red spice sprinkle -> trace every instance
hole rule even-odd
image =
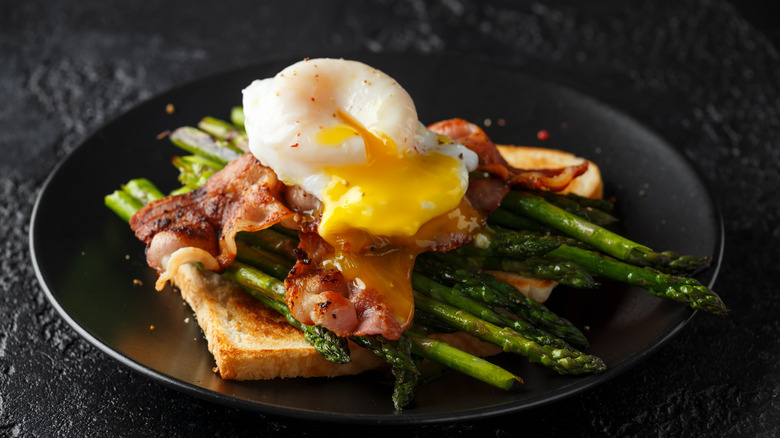
[[[314,102],[315,100],[314,96],[313,98],[312,96],[311,101]]]
[[[540,130],[539,132],[538,130],[537,137],[538,139],[544,141],[548,139],[549,137],[549,132],[545,130]]]
[[[298,147],[299,143],[294,143],[296,144],[291,144],[293,145],[289,146],[293,148]]]

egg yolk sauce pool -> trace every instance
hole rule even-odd
[[[253,82],[244,92],[245,121],[251,152],[287,185],[298,185],[322,202],[318,234],[334,248],[333,255],[322,262],[323,268],[339,270],[358,289],[370,288],[390,310],[400,327],[407,327],[413,317],[414,305],[410,277],[415,258],[419,253],[440,247],[455,236],[471,236],[481,225],[481,218],[464,198],[468,185],[468,172],[476,168],[478,156],[464,146],[429,131],[418,121],[415,107],[408,93],[386,74],[359,62],[331,59],[311,59],[294,64],[272,78]]]

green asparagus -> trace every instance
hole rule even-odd
[[[247,150],[248,144],[248,139],[245,131],[228,122],[208,116],[202,119],[198,124],[198,128],[210,134],[217,139],[225,141],[227,146],[239,154],[242,154],[244,150]]]
[[[717,294],[693,278],[673,276],[662,272],[650,267],[640,267],[619,261],[602,254],[566,245],[562,245],[549,253],[552,256],[571,261],[598,275],[644,288],[651,294],[667,298],[690,305],[692,308],[718,314],[724,314],[728,312],[723,302]]]
[[[237,158],[241,154],[226,146],[224,141],[216,139],[207,133],[196,128],[192,127],[182,127],[175,130],[169,137],[173,144],[193,154],[198,155],[218,163],[224,166],[231,161]]]
[[[470,263],[466,260],[451,253],[431,253],[426,256],[424,260],[418,261],[421,267],[431,263],[431,259],[438,261],[438,275],[458,290],[489,305],[505,309],[517,315],[544,330],[571,343],[582,346],[587,346],[588,342],[585,336],[570,322],[552,312],[543,305],[525,296],[511,285],[507,283],[496,279],[490,275],[479,272],[480,268]]]
[[[419,371],[411,355],[411,342],[408,336],[404,334],[395,342],[378,335],[356,336],[349,338],[358,345],[369,350],[379,357],[387,361],[391,366],[392,372],[395,378],[393,398],[394,405],[397,410],[401,410],[412,401],[419,383]]]
[[[661,252],[656,252],[645,246],[639,244],[597,225],[593,224],[546,201],[543,198],[519,191],[510,191],[504,198],[502,205],[571,236],[611,256],[629,263],[641,266],[650,266],[665,272],[679,274],[693,272],[709,264],[710,258],[688,255],[681,255],[673,251]]]
[[[486,360],[462,351],[444,342],[436,340],[408,330],[407,332],[412,344],[412,353],[473,377],[491,385],[508,391],[518,389],[523,382],[521,378],[502,368]]]
[[[574,349],[563,340],[538,329],[528,322],[521,319],[514,319],[508,315],[496,311],[484,304],[465,295],[455,288],[449,288],[415,272],[412,276],[412,284],[415,289],[433,298],[464,310],[483,320],[502,327],[510,327],[526,338],[539,344],[566,350],[574,351]]]
[[[512,329],[498,326],[482,320],[463,310],[431,298],[419,291],[414,291],[415,306],[427,312],[435,315],[440,319],[481,340],[500,346],[504,351],[519,354],[527,357],[531,362],[539,363],[552,369],[561,374],[578,374],[603,372],[606,368],[604,363],[599,357],[583,354],[577,354],[547,346],[542,346],[522,336]]]

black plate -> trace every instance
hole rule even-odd
[[[136,371],[183,392],[238,407],[318,420],[372,423],[419,423],[478,418],[509,413],[551,402],[595,386],[638,362],[677,332],[695,313],[686,306],[649,296],[639,289],[608,284],[599,291],[557,290],[549,306],[585,329],[592,344],[589,352],[601,356],[611,369],[600,376],[563,377],[516,357],[502,356],[496,359],[526,380],[520,392],[506,393],[452,372],[439,380],[421,387],[414,406],[399,414],[393,411],[389,388],[370,375],[332,379],[298,379],[252,382],[224,381],[212,372],[213,360],[191,312],[174,291],[154,292],[155,273],[145,265],[143,245],[135,239],[127,226],[103,206],[103,197],[131,178],[146,176],[166,190],[176,188],[175,171],[168,160],[178,152],[168,141],[155,139],[160,132],[195,123],[205,114],[227,119],[231,107],[241,103],[241,90],[254,79],[271,76],[293,61],[282,60],[225,73],[180,87],[141,104],[99,130],[64,160],[48,179],[36,203],[30,230],[31,251],[37,274],[52,304],[82,336],[112,357]],[[602,169],[606,195],[615,196],[624,235],[653,247],[715,257],[711,268],[697,275],[706,285],[714,283],[722,253],[722,225],[715,205],[692,165],[672,146],[628,117],[584,95],[525,76],[515,70],[455,59],[383,54],[357,57],[395,77],[412,94],[424,123],[458,116],[480,123],[492,121],[487,131],[498,142],[556,147],[594,160]],[[548,141],[536,140],[538,130],[549,131]],[[164,109],[170,102],[176,109],[170,116]]]

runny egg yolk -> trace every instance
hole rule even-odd
[[[426,154],[399,154],[393,141],[380,133],[369,132],[346,114],[339,113],[338,117],[344,122],[321,130],[314,140],[325,146],[339,144],[351,136],[361,136],[365,145],[367,158],[366,163],[323,168],[330,178],[322,193],[323,209],[318,229],[319,235],[335,249],[333,256],[324,262],[324,267],[337,269],[360,289],[370,288],[389,306],[398,323],[405,327],[410,323],[414,312],[413,294],[410,282],[411,271],[417,255],[436,246],[438,237],[473,233],[480,225],[479,215],[463,198],[467,187],[463,183],[462,166],[457,159],[437,152]]]

